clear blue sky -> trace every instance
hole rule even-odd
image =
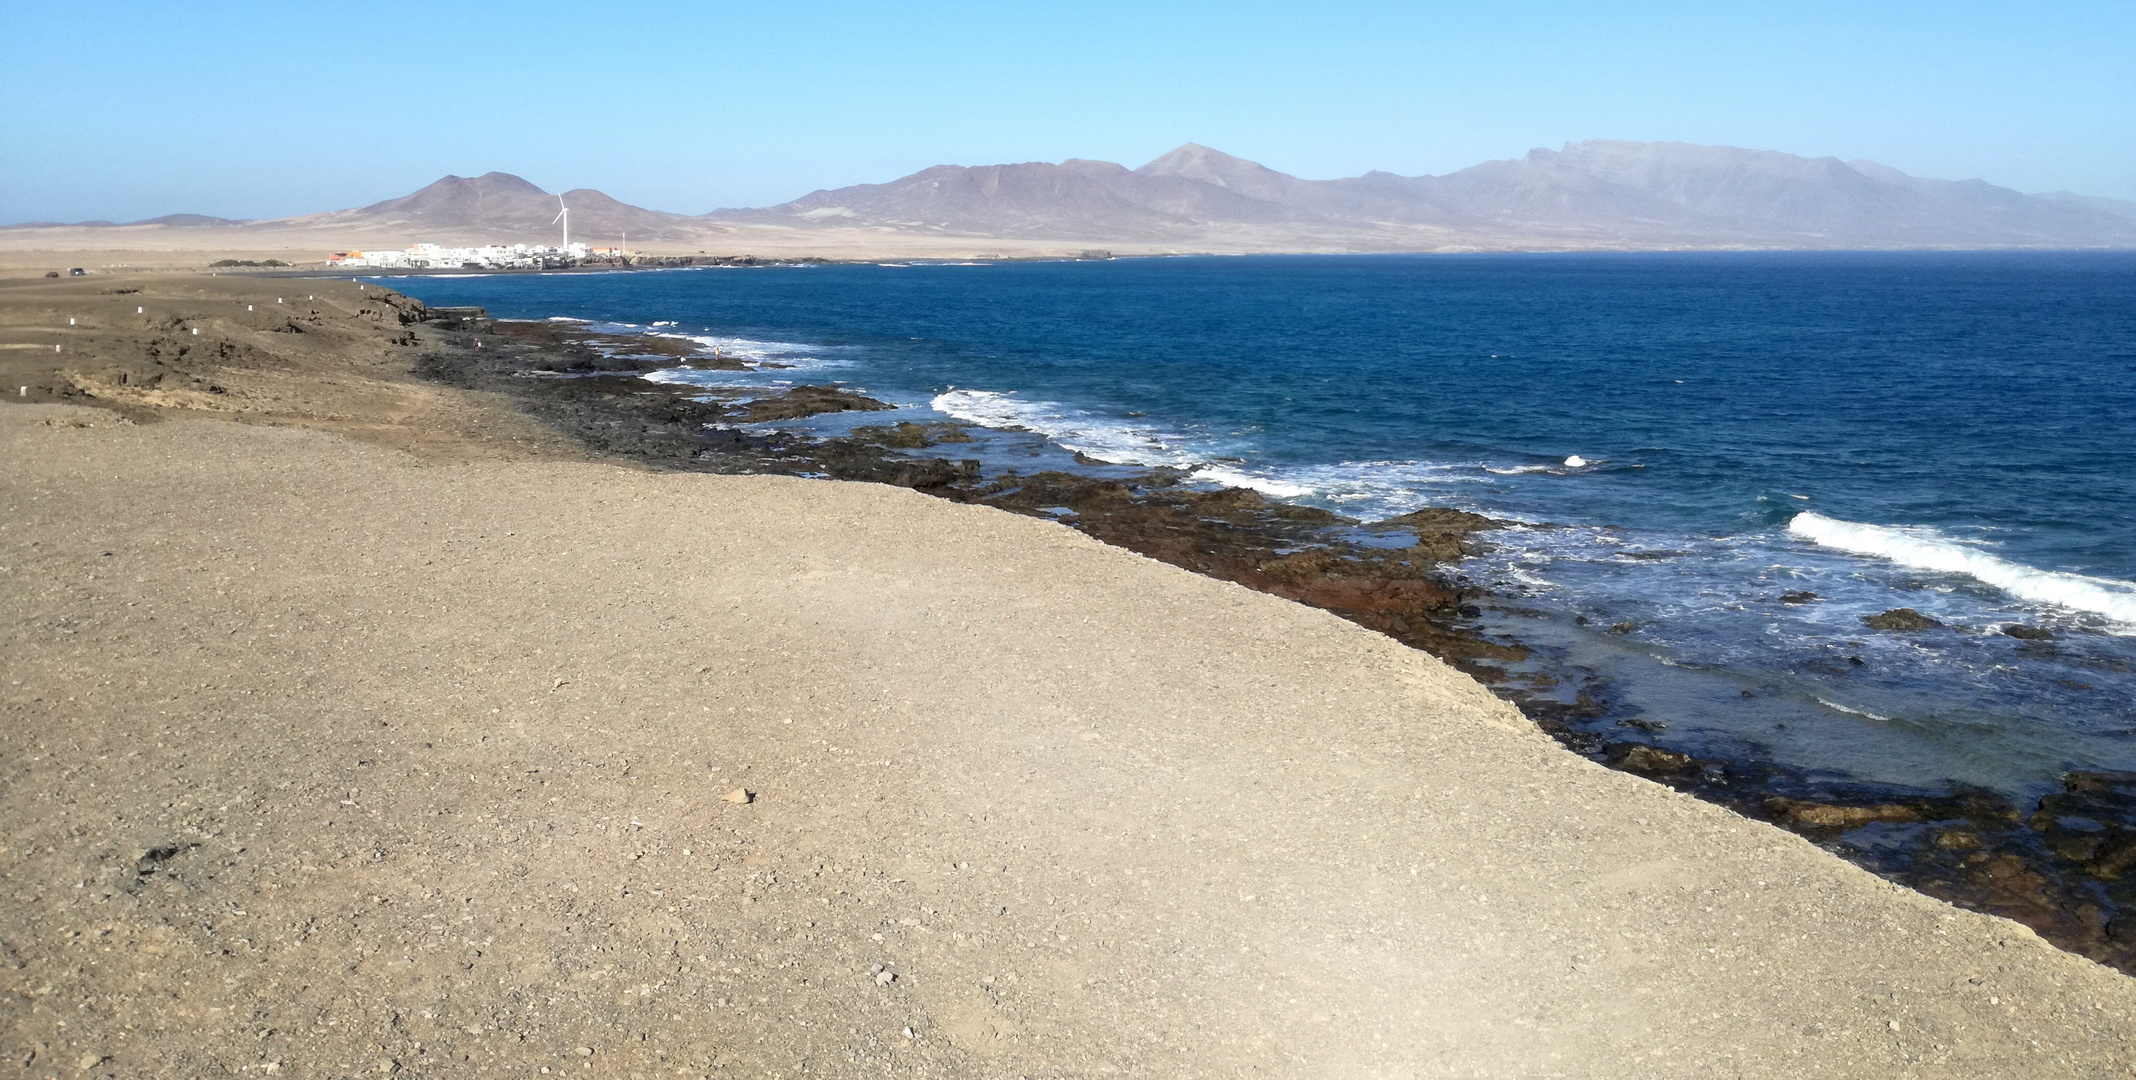
[[[405,193],[446,173],[515,172],[551,190],[594,186],[628,202],[680,212],[776,203],[817,188],[890,179],[930,165],[1105,157],[1135,165],[1191,139],[1312,179],[1378,170],[1432,174],[1586,137],[1688,141],[1873,159],[1922,175],[2136,199],[2136,2],[1473,3],[1013,2],[905,4],[811,3],[46,3],[0,0],[0,221],[138,218],[180,211],[255,218],[353,206]]]

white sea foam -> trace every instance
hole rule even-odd
[[[1245,465],[1217,457],[1222,451],[1188,435],[1103,416],[1055,402],[1024,399],[1009,393],[958,388],[937,396],[930,403],[935,410],[956,419],[984,427],[1031,431],[1065,449],[1110,463],[1186,470],[1197,481],[1253,490],[1278,499],[1311,501],[1339,507],[1344,513],[1368,520],[1397,516],[1423,504],[1443,501],[1430,493],[1448,485],[1484,482],[1473,467],[1412,461],[1355,461],[1313,466],[1278,468]]]
[[[773,360],[786,362],[814,351],[813,346],[797,343],[758,340],[739,337],[712,335],[696,335],[674,332],[654,332],[648,336],[687,340],[707,349],[717,349],[721,354],[747,361]]]
[[[932,408],[954,418],[985,427],[1018,428],[1040,434],[1066,449],[1115,464],[1191,469],[1208,466],[1203,457],[1187,447],[1185,437],[1110,419],[1054,402],[1026,400],[1007,393],[978,390],[951,390],[932,399]]]
[[[1380,520],[1413,511],[1423,505],[1446,505],[1449,496],[1460,486],[1491,482],[1471,465],[1458,465],[1409,460],[1372,460],[1287,468],[1280,473],[1283,480],[1301,487],[1315,499],[1360,520]]]
[[[1483,467],[1485,472],[1501,475],[1521,475],[1554,471],[1552,467],[1547,465],[1526,465],[1507,468],[1499,468],[1488,466]]]
[[[2136,627],[2136,583],[2036,569],[1921,531],[1849,522],[1806,511],[1796,515],[1787,526],[1791,534],[1821,545],[1856,554],[1883,558],[1917,569],[1966,575],[2026,600],[2098,614]]]
[[[1280,499],[1299,498],[1316,494],[1313,488],[1219,464],[1205,464],[1195,468],[1193,475],[1195,479],[1207,481],[1234,488],[1246,488]]]
[[[642,376],[649,381],[700,383],[752,382],[760,375],[785,375],[854,366],[851,360],[843,357],[822,355],[823,347],[788,342],[766,341],[738,337],[651,331],[646,336],[688,341],[699,346],[701,350],[751,365],[747,371],[729,371],[682,368],[661,369]]]
[[[1813,699],[1825,706],[1839,712],[1882,722],[1892,722],[1893,718],[1865,710],[1849,707],[1819,696],[1812,695]]]

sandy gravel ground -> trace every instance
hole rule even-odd
[[[135,420],[199,417],[326,430],[435,459],[583,457],[562,438],[538,427],[495,396],[448,389],[415,376],[416,356],[448,344],[437,328],[402,318],[421,306],[400,295],[350,280],[198,274],[141,274],[76,278],[0,277],[0,402],[96,404]]]
[[[1787,835],[1564,752],[1463,675],[1333,616],[1153,563],[1052,524],[873,485],[669,474],[562,461],[441,461],[308,429],[192,420],[131,425],[102,410],[34,403],[0,410],[0,1070],[28,1076],[1471,1077],[2104,1077],[2132,1070],[2136,982],[2044,945],[2027,930],[1903,891]]]

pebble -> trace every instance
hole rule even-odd
[[[875,976],[875,981],[878,986],[888,986],[895,982],[897,978],[896,974],[887,970],[878,972]]]
[[[723,801],[735,804],[747,804],[752,802],[755,794],[744,788],[737,788],[722,796]]]
[[[576,1053],[583,1057],[589,1057],[593,1055],[594,1051],[591,1047],[585,1046],[576,1047]]]

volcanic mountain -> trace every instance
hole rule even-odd
[[[893,181],[817,191],[779,206],[686,216],[628,205],[590,188],[563,192],[574,239],[644,248],[807,251],[943,251],[999,243],[1002,251],[1042,251],[1083,246],[1149,251],[1390,251],[1572,249],[2136,247],[2136,203],[2064,193],[2029,195],[1976,180],[1926,180],[1874,162],[1689,144],[1594,140],[1429,177],[1373,172],[1357,177],[1309,181],[1190,142],[1138,168],[1089,159],[975,166],[937,165]],[[558,197],[517,176],[494,171],[477,177],[448,176],[414,193],[355,209],[242,223],[182,213],[116,227],[105,223],[12,225],[18,245],[110,244],[173,247],[410,243],[556,242]]]
[[[494,171],[473,178],[447,176],[411,194],[359,208],[282,220],[290,226],[315,228],[347,225],[368,230],[399,230],[422,238],[478,236],[500,242],[554,242],[561,229],[555,221],[560,206],[569,206],[572,237],[593,244],[615,244],[628,234],[632,242],[693,239],[704,231],[694,218],[626,205],[597,190],[581,188],[554,195],[515,175]]]
[[[2136,204],[2064,195],[2034,196],[1983,182],[1920,179],[1872,162],[1686,144],[1595,140],[1479,165],[1443,176],[1400,176],[1382,171],[1346,179],[1304,180],[1191,142],[1133,171],[1109,162],[1084,160],[970,167],[940,165],[891,182],[821,191],[762,210],[716,211],[709,218],[739,223],[777,221],[805,225],[859,225],[978,236],[1182,241],[1244,229],[1345,242],[1413,247],[1427,238],[1486,246],[1891,248],[2039,246],[2050,247],[2136,246]]]

